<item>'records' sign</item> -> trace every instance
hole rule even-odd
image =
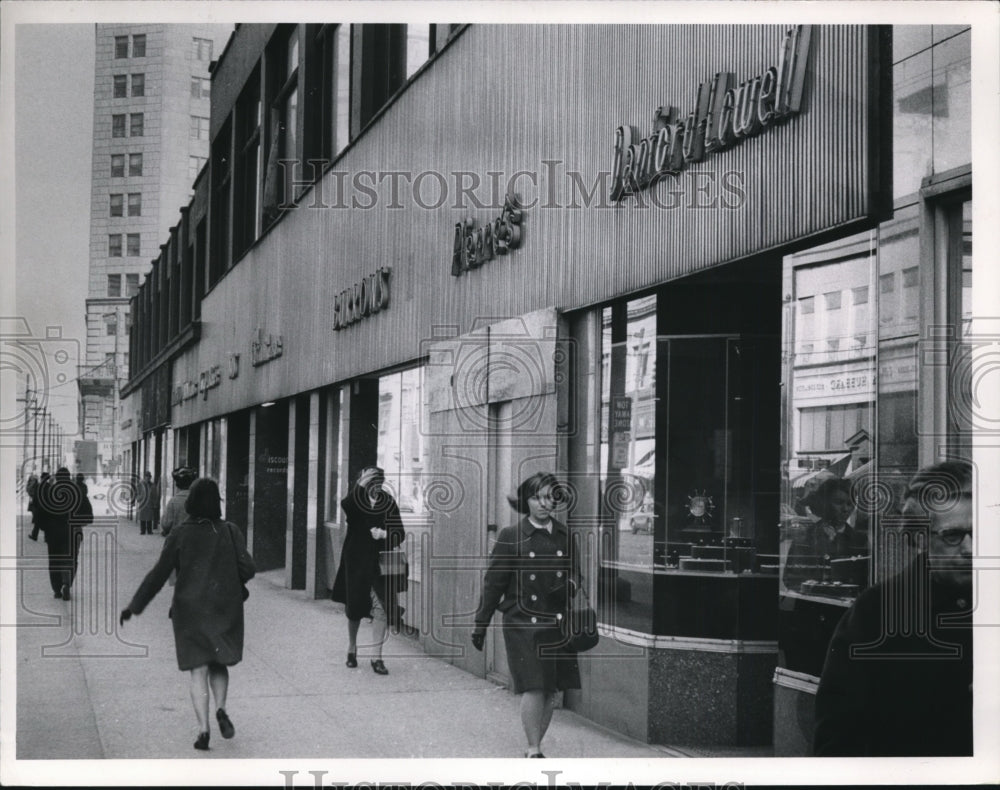
[[[798,25],[786,29],[779,48],[777,65],[737,85],[733,74],[719,71],[710,81],[699,84],[695,108],[683,115],[673,106],[661,106],[654,111],[651,133],[642,138],[634,127],[622,125],[615,130],[610,199],[619,201],[652,185],[664,175],[676,175],[688,164],[702,161],[706,155],[724,150],[771,127],[800,110],[811,37],[811,26]]]
[[[342,291],[334,297],[333,312],[333,330],[340,330],[386,308],[390,300],[390,282],[391,268],[383,267]]]

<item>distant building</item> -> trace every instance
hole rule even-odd
[[[129,298],[136,293],[166,237],[177,206],[189,202],[192,183],[208,157],[209,68],[231,33],[232,25],[148,25],[98,24],[95,29],[96,40],[89,271],[86,305],[87,345],[79,380],[81,440],[97,442],[98,465],[103,472],[118,467],[116,384],[128,378]]]

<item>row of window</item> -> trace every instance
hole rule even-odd
[[[128,175],[131,177],[143,176],[143,153],[131,153],[126,156],[128,156]],[[125,164],[126,154],[111,154],[111,178],[120,178],[125,177]]]
[[[137,58],[146,56],[146,34],[136,34],[131,36],[131,57]],[[115,59],[123,59],[129,57],[129,50],[130,36],[126,35],[115,36]]]
[[[144,133],[144,113],[128,113],[128,133],[126,136],[126,114],[112,114],[112,138],[123,138],[127,136],[134,137],[141,137]]]
[[[192,76],[190,89],[191,93],[191,98],[196,99],[206,99],[210,98],[211,81],[208,77]]]
[[[191,115],[190,120],[189,135],[190,139],[203,140],[207,141],[209,138],[209,117]]]
[[[130,95],[128,89],[129,75],[125,74],[113,75],[113,98],[126,98]],[[145,97],[145,74],[141,73],[131,74],[131,97]]]
[[[211,284],[298,198],[304,186],[321,176],[324,164],[333,161],[435,52],[439,51],[460,25],[406,25],[392,24],[279,26],[237,99],[235,107],[214,138],[212,152],[212,202],[213,246]]]
[[[124,235],[126,243],[125,254],[129,257],[135,257],[140,255],[140,233],[129,233]],[[122,245],[123,233],[108,234],[108,257],[122,257]]]
[[[122,291],[123,275],[119,274],[107,274],[107,297],[123,297]],[[130,298],[138,293],[139,285],[139,274],[135,273],[124,274],[124,279],[126,291],[124,295]]]
[[[142,193],[128,193],[127,200],[128,216],[142,216]],[[110,196],[110,204],[109,208],[111,217],[122,217],[125,203],[125,196],[121,193],[112,193]]]

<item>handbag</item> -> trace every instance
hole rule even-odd
[[[250,594],[246,584],[242,582],[242,579],[239,579],[239,557],[232,531],[227,522],[227,531],[229,535],[231,544],[233,549],[234,557],[236,561],[237,577],[240,582],[242,589],[242,599],[244,602],[248,599]]]
[[[566,646],[576,652],[585,652],[595,647],[599,641],[596,611],[591,606],[584,587],[580,585],[573,599],[568,618],[563,618],[560,622],[561,630],[566,641]]]
[[[382,576],[395,577],[400,577],[395,584],[397,591],[406,591],[406,581],[408,577],[408,561],[405,552],[400,549],[393,549],[379,552],[379,571]]]

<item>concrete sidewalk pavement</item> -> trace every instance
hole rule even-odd
[[[281,586],[282,572],[262,573],[249,584],[244,661],[231,670],[228,710],[237,730],[234,740],[221,739],[213,718],[211,751],[198,753],[192,746],[198,731],[188,694],[188,673],[177,670],[171,626],[167,614],[173,590],[167,585],[144,612],[119,628],[117,616],[161,551],[161,536],[140,536],[136,522],[100,520],[87,533],[71,602],[54,599],[47,579],[44,544],[27,541],[27,525],[21,522],[17,659],[17,755],[19,759],[98,758],[457,758],[520,757],[525,750],[516,697],[504,689],[423,653],[416,639],[391,635],[383,653],[390,675],[375,675],[362,648],[357,669],[346,668],[347,623],[340,606],[326,600],[313,600]],[[558,709],[542,747],[550,757],[682,757],[684,752],[640,743],[604,729],[568,710]],[[361,625],[361,643],[371,632],[367,621]]]

